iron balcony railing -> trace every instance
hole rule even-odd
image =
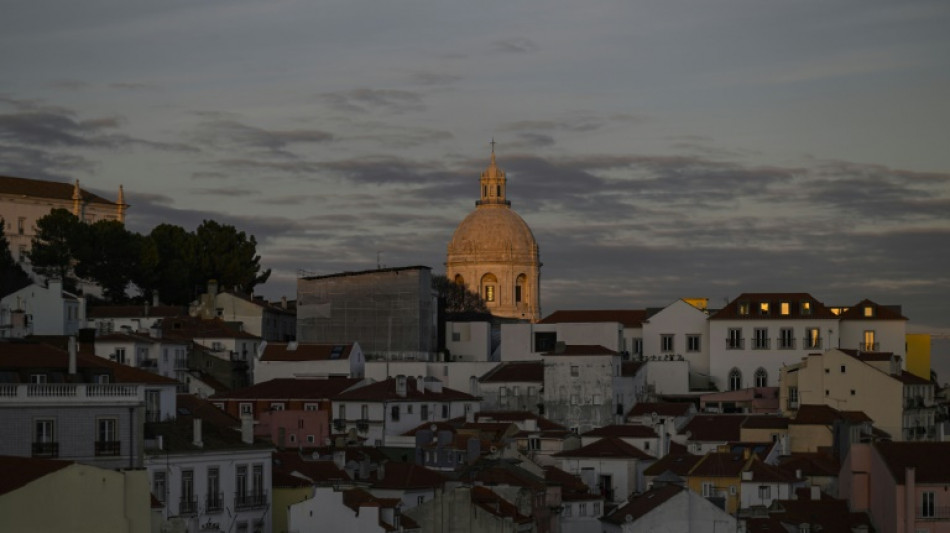
[[[32,456],[37,457],[58,457],[59,453],[59,442],[34,442],[32,445]]]
[[[179,505],[179,515],[192,515],[197,514],[197,500],[193,497],[189,498],[187,497],[181,497]]]
[[[266,491],[259,491],[261,492],[245,493],[241,493],[239,492],[235,494],[235,508],[238,510],[242,510],[266,507],[268,504]]]
[[[209,493],[206,498],[205,505],[206,512],[210,513],[214,513],[223,511],[224,507],[223,502],[223,493],[218,492],[216,493]]]
[[[726,349],[744,349],[744,338],[726,338]]]
[[[119,456],[121,445],[120,441],[95,441],[95,456]]]

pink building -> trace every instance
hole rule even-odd
[[[839,476],[839,497],[848,501],[852,511],[865,511],[870,514],[877,529],[884,533],[950,533],[950,493],[947,489],[950,484],[950,461],[946,460],[950,452],[950,442],[878,442],[870,444],[854,444],[843,462]]]

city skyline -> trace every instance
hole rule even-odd
[[[102,2],[42,4],[11,2],[0,25],[0,68],[0,175],[73,181],[112,200],[120,183],[130,204],[127,225],[142,233],[165,221],[192,229],[204,218],[232,224],[258,238],[263,267],[275,271],[261,292],[272,298],[294,294],[298,270],[319,274],[421,264],[441,274],[451,233],[478,200],[478,175],[487,166],[492,138],[500,167],[508,173],[508,199],[536,234],[540,250],[542,315],[567,308],[637,308],[663,306],[681,297],[706,297],[714,309],[744,292],[808,292],[828,305],[853,305],[865,297],[881,304],[901,304],[912,329],[950,333],[950,159],[947,149],[950,37],[945,36],[950,10],[943,2],[799,2],[785,6],[736,1],[556,5],[538,2],[448,5],[423,1],[397,5],[338,3],[171,2],[146,7]]]

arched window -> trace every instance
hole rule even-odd
[[[462,286],[466,285],[464,279],[460,274],[456,274],[453,281],[457,285]]]
[[[481,280],[481,291],[483,299],[487,303],[494,303],[496,300],[497,279],[492,273],[486,273]]]
[[[761,367],[756,370],[754,377],[755,387],[767,387],[768,380],[767,371]]]
[[[733,368],[729,374],[729,390],[740,390],[742,387],[742,376],[741,371],[737,368]]]
[[[496,196],[500,197],[501,195],[501,189],[500,185],[497,185],[496,188]]]
[[[526,291],[527,279],[524,274],[521,274],[517,277],[514,289],[514,300],[516,305],[524,302],[526,298]]]

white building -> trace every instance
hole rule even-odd
[[[685,394],[691,389],[708,387],[710,369],[709,358],[709,330],[707,322],[708,316],[704,299],[684,300],[680,299],[651,315],[642,323],[643,339],[643,357],[654,362],[674,362],[661,368],[651,368],[648,377],[648,383],[653,384],[658,394]],[[669,371],[674,369],[676,360],[688,362],[688,379],[683,379],[682,372],[676,373]],[[671,375],[676,375],[676,379],[670,379]]]
[[[616,437],[599,438],[591,444],[576,449],[555,454],[553,458],[560,461],[560,469],[578,476],[594,492],[603,495],[607,504],[621,504],[633,493],[645,490],[643,471],[656,459],[643,451]]]
[[[30,335],[75,335],[84,321],[83,312],[84,308],[83,299],[64,290],[60,280],[49,279],[46,285],[31,284],[0,299],[0,337],[24,337]]]
[[[403,442],[398,437],[425,422],[445,421],[453,418],[473,416],[480,408],[479,399],[474,396],[442,386],[442,382],[434,378],[405,377],[400,375],[383,381],[369,384],[343,392],[332,399],[333,433],[342,433],[352,429],[369,445],[385,446],[388,439]]]
[[[837,347],[865,352],[885,352],[892,353],[906,360],[906,327],[907,319],[901,315],[900,306],[890,306],[880,305],[866,299],[849,308],[833,308],[840,313],[840,340]]]
[[[556,350],[544,354],[544,390],[543,394],[544,416],[577,432],[581,432],[618,421],[636,401],[637,383],[640,365],[636,363],[622,363],[620,354],[602,346],[580,345],[559,345]],[[631,375],[625,376],[624,366],[631,370]]]
[[[290,342],[296,339],[296,314],[286,308],[286,300],[281,301],[283,305],[273,305],[260,296],[245,296],[225,291],[219,292],[217,281],[209,281],[206,293],[200,295],[197,301],[189,307],[189,315],[205,319],[218,318],[230,322],[241,322],[244,331],[270,342]]]
[[[469,321],[461,322],[445,321],[445,347],[452,361],[492,361],[492,323],[483,321]]]
[[[168,378],[179,379],[178,372],[187,367],[187,358],[188,344],[180,341],[176,341],[156,339],[148,336],[128,333],[115,333],[96,337],[94,351],[97,356],[122,364],[136,367]]]
[[[541,358],[542,354],[554,351],[559,343],[571,345],[600,345],[619,354],[623,345],[623,324],[615,322],[551,323],[543,322],[535,324],[525,323],[501,324],[501,361],[521,361]]]
[[[675,485],[665,485],[632,497],[628,502],[601,520],[602,530],[606,533],[628,533],[658,531],[673,533],[711,533],[737,531],[736,518],[724,511],[702,496],[688,489]]]
[[[393,533],[419,531],[418,525],[411,518],[401,516],[400,499],[378,498],[362,489],[337,490],[331,487],[315,487],[312,497],[288,507],[288,531],[292,533],[303,533],[333,531],[355,533]]]
[[[147,440],[145,464],[153,496],[164,504],[163,511],[164,527],[180,527],[189,533],[211,530],[245,532],[270,533],[272,522],[272,446],[253,442],[251,420],[243,424],[205,401],[189,395],[178,395],[178,415],[176,419],[150,425],[151,439]]]
[[[286,343],[273,343],[263,342],[256,356],[254,378],[255,383],[261,383],[280,378],[342,377],[363,378],[365,371],[365,358],[358,343],[344,344],[307,344],[294,342]]]

